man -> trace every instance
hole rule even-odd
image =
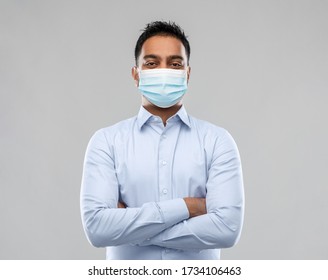
[[[190,45],[183,31],[174,23],[161,21],[149,23],[138,39],[135,50],[135,66],[132,70],[132,76],[142,96],[142,105],[137,116],[96,132],[90,140],[85,157],[81,194],[81,210],[84,229],[89,240],[95,247],[107,247],[107,259],[220,259],[220,248],[232,247],[239,240],[243,219],[244,199],[242,173],[239,154],[235,142],[227,131],[210,123],[189,116],[182,104],[182,99],[187,89],[190,73],[189,59],[190,55]]]

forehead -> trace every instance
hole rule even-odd
[[[179,55],[186,59],[186,52],[184,47],[181,41],[178,39],[174,37],[170,36],[161,36],[158,35],[151,37],[145,41],[142,47],[141,54],[141,58],[145,56],[146,55],[152,54],[165,57],[166,56]]]

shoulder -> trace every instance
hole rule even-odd
[[[200,140],[204,145],[205,149],[209,151],[219,150],[223,151],[224,150],[231,150],[229,149],[238,150],[237,145],[234,139],[230,133],[227,129],[207,121],[203,120],[190,116],[189,117],[191,126],[196,132]]]
[[[229,134],[230,133],[226,129],[222,127],[207,121],[199,119],[189,115],[189,119],[191,124],[191,127],[198,131],[198,133],[204,136],[209,136],[217,138],[219,138],[223,137],[227,134]]]
[[[98,129],[92,136],[91,138],[91,142],[94,141],[105,141],[108,143],[113,141],[117,136],[121,135],[127,135],[136,124],[136,116],[133,117],[125,120],[123,120],[118,122],[112,125]]]
[[[234,139],[227,129],[221,127],[209,122],[192,117],[190,119],[192,124],[197,132],[202,142],[203,142],[205,151],[209,154],[212,159],[215,160],[219,158],[224,159],[228,158],[231,159],[236,159],[239,163],[240,161],[239,151],[236,143]]]

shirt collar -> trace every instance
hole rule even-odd
[[[142,106],[141,105],[139,112],[137,116],[137,121],[139,129],[143,128],[142,127],[153,115]],[[182,104],[182,106],[177,113],[173,116],[170,118],[174,118],[174,116],[178,116],[182,122],[190,128],[191,128],[191,125],[189,117],[184,106]]]

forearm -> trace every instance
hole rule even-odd
[[[168,248],[184,250],[200,250],[218,248],[227,248],[233,246],[238,241],[242,227],[243,217],[243,207],[241,205],[228,208],[217,209],[217,211],[185,220],[167,229],[140,245],[144,246],[147,245],[155,245]]]
[[[85,210],[84,223],[84,228],[91,243],[95,246],[99,247],[112,246],[130,243],[135,244],[149,240],[156,235],[168,228],[188,218],[198,216],[206,213],[205,198],[192,198],[188,197],[183,199],[177,199],[161,202],[146,203],[141,208],[128,208],[123,201],[119,201],[116,208],[109,208],[97,207],[95,201],[88,206],[87,202],[83,204],[89,211]]]
[[[147,203],[139,208],[130,208],[122,209],[106,207],[101,203],[92,201],[86,197],[82,203],[82,218],[84,228],[89,240],[94,246],[99,247],[114,246],[132,243],[137,243],[141,241],[152,237],[175,224],[180,222],[188,217],[188,212],[185,204],[182,199],[178,199],[156,203]]]

